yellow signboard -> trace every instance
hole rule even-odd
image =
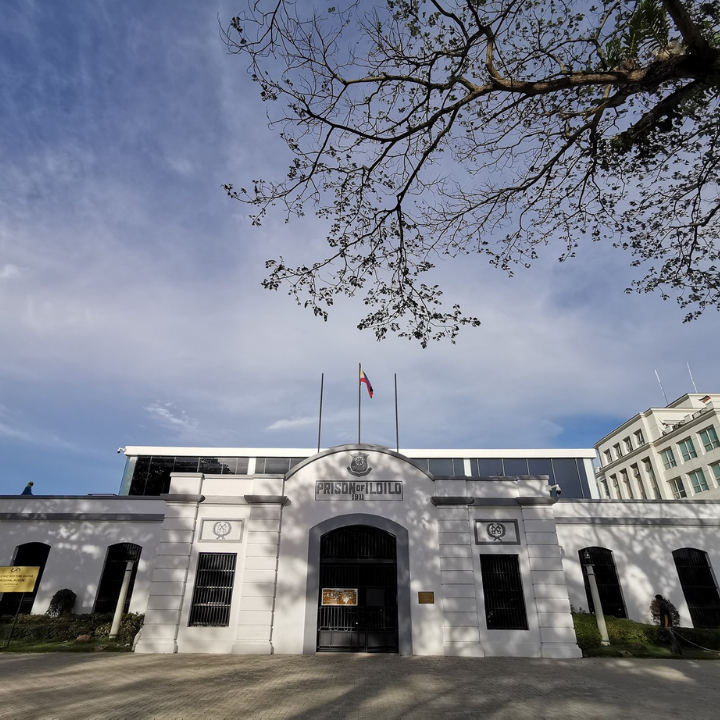
[[[40,571],[40,567],[30,567],[14,566],[12,567],[0,567],[0,592],[33,592],[37,578]]]

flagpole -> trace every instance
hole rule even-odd
[[[321,432],[322,414],[323,396],[324,374],[323,372],[321,375],[320,402],[319,409],[318,439],[318,453],[320,452],[321,440]]]
[[[361,363],[359,363],[359,367],[357,379],[358,385],[358,446],[361,442],[361,385],[360,379],[362,370],[361,369]]]
[[[395,395],[395,408],[396,430],[396,449],[399,454],[399,432],[398,409],[398,405],[397,382],[397,376],[395,373],[394,377]]]

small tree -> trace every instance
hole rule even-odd
[[[661,625],[660,608],[660,601],[654,597],[650,604],[650,610],[653,622],[658,625]],[[680,616],[679,612],[672,602],[666,598],[665,601],[669,608],[672,619],[673,626],[680,626]]]
[[[46,614],[52,617],[57,617],[62,615],[71,614],[76,602],[76,595],[71,589],[61,589],[56,592],[51,601]]]

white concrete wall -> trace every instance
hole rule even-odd
[[[692,623],[672,556],[672,550],[688,547],[705,551],[716,574],[720,572],[720,546],[717,541],[720,528],[720,502],[640,502],[602,501],[596,502],[562,501],[555,506],[557,529],[570,600],[575,609],[588,608],[578,551],[588,546],[599,546],[612,550],[629,618],[640,622],[650,622],[649,605],[655,594],[661,594],[671,600],[679,610],[683,625],[691,627]]]
[[[13,496],[0,498],[0,565],[11,565],[17,546],[30,542],[41,542],[51,546],[32,612],[36,614],[45,612],[55,591],[66,588],[77,594],[75,613],[92,612],[109,545],[130,542],[141,545],[142,551],[130,606],[130,612],[145,612],[153,568],[160,536],[161,520],[143,521],[143,516],[163,516],[166,504],[160,498],[128,497],[76,497]]]

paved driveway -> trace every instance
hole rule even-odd
[[[466,718],[691,718],[720,718],[720,661],[622,660],[589,659],[570,661],[496,658],[491,659],[344,655],[242,657],[202,655],[64,654],[33,655],[0,655],[0,718],[164,718],[294,718],[306,720],[324,718],[413,719]]]

